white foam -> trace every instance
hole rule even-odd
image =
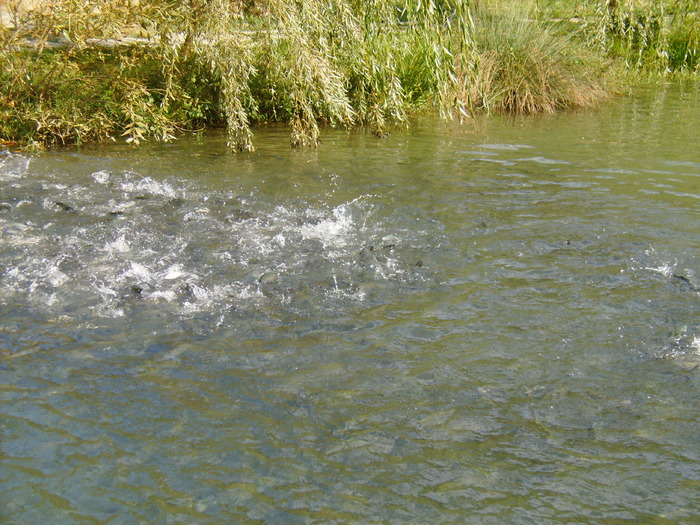
[[[199,301],[206,301],[209,297],[209,293],[206,288],[195,285],[191,285],[190,288],[195,299]]]
[[[260,298],[265,297],[259,287],[253,286],[249,286],[244,288],[238,292],[237,297],[243,300],[247,299]]]
[[[286,244],[286,238],[280,233],[276,235],[275,235],[272,240],[277,243],[280,247],[284,247]]]
[[[184,221],[191,221],[206,218],[209,214],[209,210],[206,208],[198,208],[194,210],[187,213],[183,218]]]
[[[129,251],[131,246],[126,242],[125,235],[122,235],[114,241],[110,243],[106,243],[104,249],[110,256],[114,255],[116,253],[125,253]]]
[[[301,226],[300,233],[304,239],[313,239],[321,241],[324,247],[333,246],[341,246],[345,243],[343,238],[350,232],[353,225],[352,215],[347,205],[343,205],[336,207],[333,211],[333,217],[323,220],[316,224],[305,224]]]
[[[149,298],[155,301],[163,300],[167,302],[171,302],[175,300],[178,296],[172,291],[155,291],[149,295]]]
[[[0,160],[0,177],[7,179],[21,178],[27,173],[31,159],[30,157],[25,157],[21,155],[17,155],[9,154]]]
[[[96,288],[98,292],[104,301],[108,301],[110,297],[115,298],[119,295],[117,293],[115,290],[104,285],[101,285]]]
[[[668,263],[664,263],[656,267],[644,267],[645,270],[653,271],[661,274],[667,277],[671,277],[673,274],[676,267],[676,263],[672,264]]]
[[[93,179],[98,183],[101,184],[105,184],[109,183],[110,173],[104,170],[102,170],[92,174]]]
[[[163,279],[168,280],[174,280],[184,276],[188,275],[186,272],[182,271],[182,264],[175,264],[167,269]]]
[[[130,192],[147,193],[153,195],[159,195],[171,198],[173,198],[177,195],[175,191],[170,185],[165,182],[158,182],[148,177],[146,177],[136,182],[126,182],[122,183],[121,188],[125,191]]]
[[[152,275],[150,271],[146,267],[139,263],[132,261],[130,269],[125,272],[124,275],[126,277],[131,277],[148,282],[152,281]]]
[[[53,286],[56,287],[60,286],[69,280],[69,277],[55,266],[51,266],[48,270],[45,277],[47,282]]]
[[[16,281],[19,282],[28,280],[28,279],[25,274],[24,274],[17,268],[12,268],[7,272],[7,276],[12,278]]]

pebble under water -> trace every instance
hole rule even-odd
[[[383,141],[363,134],[328,130],[319,151],[289,151],[284,130],[257,130],[254,155],[227,154],[224,139],[216,133],[137,148],[117,144],[79,151],[0,155],[0,478],[0,519],[12,523],[619,523],[695,523],[700,512],[700,155],[700,91],[671,88],[643,89],[594,111],[524,119],[492,119],[463,127],[426,120]]]

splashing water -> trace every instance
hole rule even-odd
[[[415,232],[395,242],[406,245],[404,253],[373,248],[392,231],[391,222],[373,221],[374,204],[368,194],[332,207],[301,207],[293,203],[269,205],[250,197],[242,198],[229,191],[213,195],[192,185],[185,186],[141,176],[131,171],[120,174],[102,170],[90,174],[96,185],[65,185],[48,178],[28,184],[16,183],[10,192],[16,202],[29,197],[21,213],[0,219],[6,241],[2,254],[11,270],[2,275],[3,303],[24,302],[47,313],[67,311],[78,317],[127,317],[133,321],[166,310],[171,322],[203,312],[224,320],[217,325],[235,322],[236,316],[265,302],[284,312],[299,296],[331,309],[343,307],[343,300],[359,305],[370,296],[379,299],[398,280],[420,283],[430,271],[413,265],[435,242],[428,232]],[[39,182],[41,191],[28,197]],[[302,306],[294,310],[294,315],[303,315]]]

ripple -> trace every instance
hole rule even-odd
[[[479,144],[478,147],[488,149],[508,151],[518,151],[524,149],[531,149],[534,147],[530,145],[519,144],[499,143],[487,143],[483,144]]]

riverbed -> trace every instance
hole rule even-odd
[[[358,131],[324,130],[319,150],[291,151],[286,129],[257,129],[255,154],[228,153],[223,135],[212,132],[139,147],[119,144],[32,155],[5,153],[0,159],[0,476],[0,516],[10,523],[553,523],[592,522],[697,523],[700,505],[700,91],[696,86],[641,88],[592,110],[529,118],[492,117],[460,125],[424,118],[382,140]]]

